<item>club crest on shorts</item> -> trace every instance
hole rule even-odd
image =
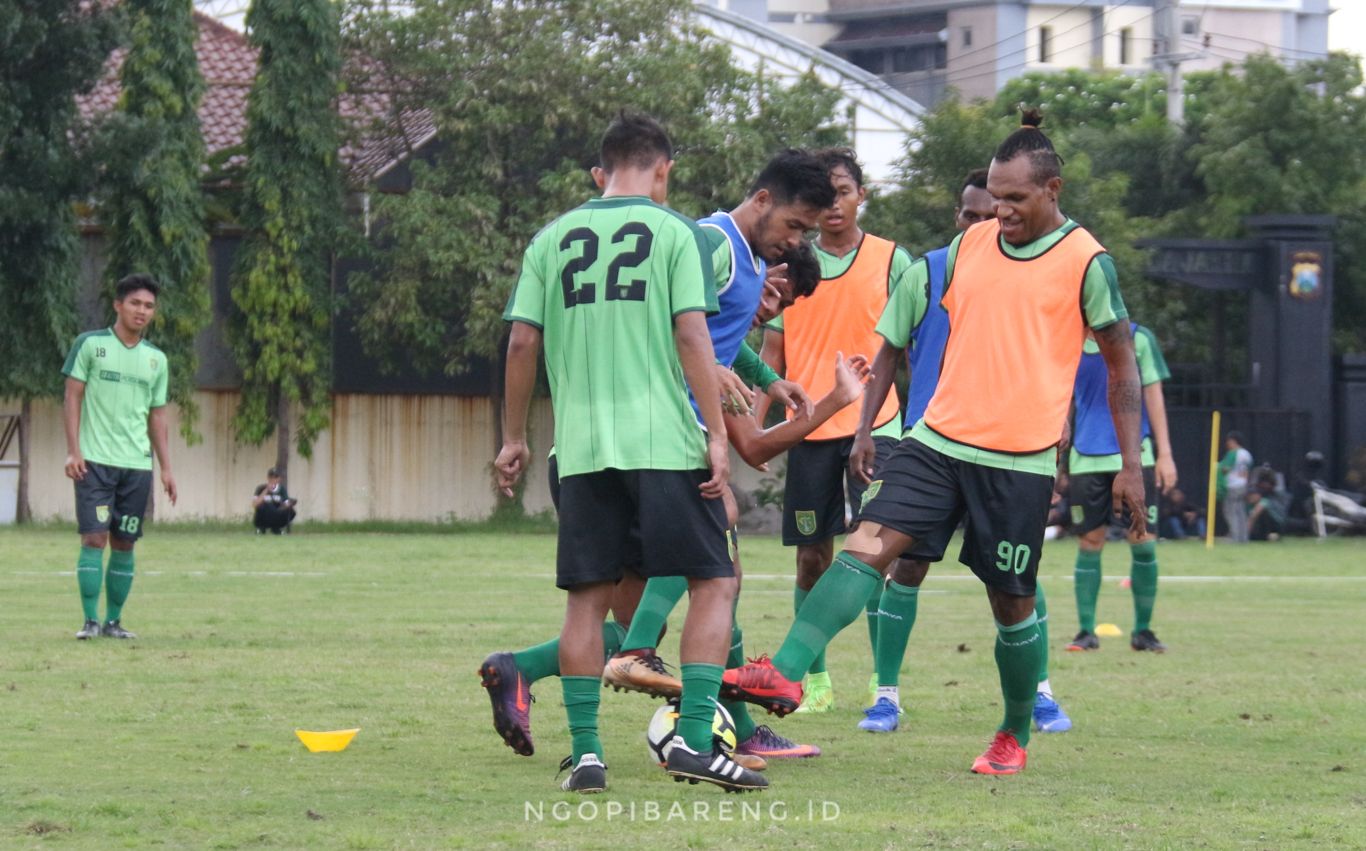
[[[1084,507],[1080,505],[1072,505],[1070,509],[1072,523],[1078,525],[1082,523],[1084,519]]]
[[[110,511],[108,505],[97,505],[95,509],[96,518],[99,523],[108,523],[110,519]]]
[[[803,535],[811,535],[815,533],[817,528],[815,512],[809,511],[799,510],[795,512],[795,520],[798,531]]]
[[[860,505],[860,512],[864,508],[876,497],[880,490],[883,480],[879,479],[869,483],[861,498]]]

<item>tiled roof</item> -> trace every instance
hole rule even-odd
[[[206,87],[198,112],[207,157],[241,144],[245,136],[247,98],[256,71],[257,53],[243,34],[198,11],[194,14],[198,30],[196,52]],[[360,130],[358,144],[344,146],[339,153],[356,178],[365,179],[384,173],[405,157],[410,147],[430,139],[435,129],[431,116],[425,112],[405,111],[396,123],[387,119],[389,98],[381,92],[343,96],[339,108],[344,119]],[[119,95],[119,73],[127,50],[120,48],[109,56],[102,79],[91,92],[77,99],[83,116],[90,117],[113,110]],[[242,156],[232,158],[240,164]]]

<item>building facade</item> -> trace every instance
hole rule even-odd
[[[1159,23],[1163,0],[797,0],[710,0],[706,3],[767,24],[776,31],[819,46],[876,75],[921,104],[933,105],[952,91],[967,99],[991,97],[1010,80],[1027,73],[1072,68],[1108,69],[1137,74],[1153,68],[1156,55],[1175,54],[1183,71],[1210,70],[1266,52],[1289,64],[1326,56],[1331,10],[1329,0],[1173,0],[1178,30],[1171,50],[1163,50]]]

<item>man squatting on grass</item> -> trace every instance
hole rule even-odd
[[[833,636],[859,616],[892,560],[915,544],[967,519],[961,558],[984,583],[998,629],[995,652],[1004,702],[1004,718],[990,746],[971,766],[977,773],[1014,774],[1025,768],[1042,641],[1034,611],[1036,575],[1056,467],[1056,448],[1063,431],[1087,325],[1093,329],[1110,378],[1108,395],[1124,465],[1114,479],[1112,511],[1129,510],[1136,530],[1143,522],[1144,494],[1139,463],[1139,416],[1142,400],[1127,317],[1109,257],[1096,239],[1059,211],[1060,161],[1033,111],[996,151],[987,180],[998,218],[975,225],[953,240],[946,262],[944,305],[953,331],[946,345],[940,381],[926,411],[871,484],[858,523],[832,567],[813,588],[776,656],[724,673],[727,691],[785,713],[801,702],[801,676]]]
[[[169,367],[165,355],[143,337],[155,314],[159,286],[150,275],[133,274],[117,282],[113,304],[116,320],[110,328],[86,332],[75,339],[65,363],[64,423],[67,445],[65,474],[73,480],[81,547],[76,570],[85,622],[75,638],[85,640],[101,636],[128,639],[137,637],[121,625],[121,612],[130,593],[134,574],[134,545],[143,532],[143,518],[151,488],[153,449],[161,471],[161,483],[174,506],[178,490],[169,459],[165,413]],[[106,616],[102,627],[97,613],[102,584],[106,592]],[[106,576],[102,559],[105,545],[110,547]]]

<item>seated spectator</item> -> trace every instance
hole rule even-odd
[[[1165,537],[1176,540],[1192,537],[1203,539],[1206,534],[1206,523],[1203,513],[1194,505],[1188,501],[1183,491],[1178,488],[1173,488],[1162,498],[1160,533]]]
[[[1277,541],[1284,528],[1291,498],[1285,487],[1284,477],[1268,465],[1263,465],[1255,470],[1252,478],[1253,484],[1248,496],[1248,536],[1250,540],[1265,541]]]
[[[267,474],[267,482],[256,487],[252,501],[254,512],[254,524],[257,534],[264,534],[268,531],[277,535],[290,530],[290,526],[296,515],[297,500],[289,497],[277,468],[271,468]]]

